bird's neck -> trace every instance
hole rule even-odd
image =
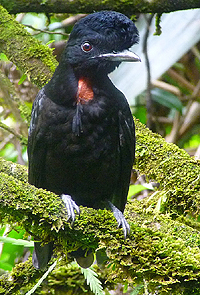
[[[76,90],[78,85],[77,80],[74,74],[73,70],[68,64],[64,66],[60,63],[59,65],[56,69],[50,81],[44,86],[45,92],[48,98],[49,98],[54,102],[60,105],[69,105],[73,103],[74,98],[76,95]]]
[[[110,80],[106,74],[102,75],[101,73],[95,73],[95,75],[89,75],[77,74],[72,67],[68,64],[64,66],[60,64],[57,68],[51,80],[45,86],[45,92],[48,97],[53,101],[58,104],[67,106],[74,105],[78,102],[84,103],[94,98],[94,94],[93,90],[97,85],[99,89],[107,84],[106,80]]]

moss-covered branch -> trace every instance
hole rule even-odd
[[[61,0],[53,1],[55,0],[38,1],[26,0],[24,3],[24,0],[0,0],[0,4],[4,6],[9,12],[14,14],[22,12],[34,12],[41,13],[39,12],[52,13],[90,13],[94,11],[103,10],[107,9],[112,10],[120,11],[120,12],[132,14],[137,13],[160,13],[169,12],[186,9],[199,8],[199,0],[187,0],[189,1],[182,0],[176,1],[154,0],[148,1],[150,0],[128,0],[124,1],[120,0],[94,0]]]
[[[3,93],[3,99],[5,103],[11,110],[17,122],[21,122],[21,123],[25,121],[27,123],[25,124],[29,124],[31,117],[31,111],[30,109],[20,97],[16,94],[16,90],[13,84],[10,80],[4,73],[0,71],[0,86],[1,90]],[[22,135],[27,135],[28,131],[27,125],[26,126],[23,127],[26,128],[26,132]]]
[[[37,271],[32,265],[32,263],[31,258],[24,263],[18,264],[15,268],[14,267],[12,272],[8,273],[6,273],[0,277],[0,294],[3,295],[7,295],[11,294],[15,295],[19,294],[23,294],[25,293],[20,293],[19,290],[23,290],[25,286],[27,291],[31,289],[32,285],[37,279],[41,277],[44,272],[40,271]]]
[[[148,283],[149,290],[154,290],[159,284],[163,291],[169,287],[180,292],[180,287],[192,285],[196,281],[197,287],[200,274],[200,256],[199,248],[200,242],[199,225],[183,217],[173,221],[170,216],[163,214],[157,215],[154,209],[156,198],[152,197],[142,202],[134,201],[128,204],[126,208],[126,216],[131,225],[131,236],[124,242],[121,229],[117,229],[116,222],[111,213],[105,210],[81,209],[81,215],[72,227],[67,221],[66,212],[60,199],[52,193],[35,188],[27,183],[26,170],[21,166],[1,160],[0,165],[0,191],[1,217],[16,220],[31,234],[41,238],[45,241],[54,240],[57,248],[57,253],[64,253],[69,252],[81,246],[94,249],[99,248],[106,248],[110,262],[115,263],[115,270],[110,270],[108,277],[109,281],[122,282],[126,279],[130,282],[142,282],[144,278]],[[157,195],[166,195],[165,203],[168,207],[168,211],[179,212],[199,211],[199,177],[200,167],[199,162],[191,159],[189,155],[175,145],[167,143],[159,136],[151,132],[136,120],[137,140],[136,167],[151,178],[160,182],[160,191]]]
[[[56,239],[57,251],[64,255],[67,251],[71,251],[80,246],[90,247],[94,249],[98,247],[106,249],[110,261],[115,267],[110,268],[107,274],[107,280],[111,282],[118,282],[123,283],[127,281],[131,284],[132,282],[142,283],[144,278],[148,283],[148,287],[149,291],[153,291],[160,285],[160,294],[165,294],[165,290],[172,288],[175,294],[181,294],[180,290],[184,290],[184,286],[193,289],[194,280],[198,286],[200,271],[200,255],[199,251],[200,235],[198,231],[191,228],[178,221],[173,221],[170,216],[160,215],[156,215],[152,209],[145,211],[142,205],[136,201],[129,203],[126,209],[126,215],[131,225],[131,234],[125,242],[121,230],[117,229],[116,222],[111,213],[105,210],[97,210],[82,208],[80,219],[77,219],[72,229],[70,225],[66,221],[60,200],[55,198],[54,195],[34,188],[24,183],[25,189],[23,194],[19,189],[22,184],[11,176],[8,176],[8,180],[1,188],[1,213],[6,214],[15,215],[19,221],[27,230],[47,239]],[[2,280],[1,287],[11,291],[14,283],[15,290],[19,290],[23,285],[22,281],[24,274],[24,266],[21,266],[23,271],[19,272],[19,267],[13,273],[9,280]],[[26,285],[29,281],[28,278],[36,277],[35,271],[28,262],[27,267]],[[15,182],[20,194],[16,194],[12,180]],[[10,196],[6,198],[5,191],[10,192]],[[49,237],[45,236],[48,232]],[[65,227],[64,231],[61,227]]]
[[[42,295],[47,294],[51,295],[55,294],[59,295],[60,294],[71,295],[82,294],[95,295],[90,289],[85,280],[80,268],[76,263],[68,264],[64,261],[60,261],[52,272],[45,281],[45,284],[34,292],[35,295]],[[26,294],[26,292],[30,291],[35,284],[35,280],[36,281],[41,278],[45,271],[37,270],[32,266],[32,262],[30,258],[25,262],[21,263],[14,267],[12,271],[0,277],[0,295],[11,295]],[[106,281],[106,277],[107,271],[100,272],[102,284]],[[113,285],[108,282],[102,285],[113,289]]]
[[[136,137],[137,143],[136,147],[137,151],[135,168],[146,175],[151,179],[160,183],[160,189],[165,196],[165,206],[168,211],[183,214],[188,214],[189,212],[194,216],[198,216],[200,212],[200,161],[194,159],[189,156],[187,152],[179,148],[174,144],[166,142],[160,135],[152,133],[151,131],[138,121],[136,121]],[[155,201],[158,201],[159,193],[155,197]],[[153,197],[150,202],[153,203]]]
[[[0,52],[5,53],[9,60],[10,60],[19,67],[18,68],[30,78],[32,82],[40,87],[44,86],[51,77],[57,65],[57,61],[55,59],[52,54],[52,50],[40,42],[29,34],[26,30],[24,26],[15,21],[13,17],[0,5]]]

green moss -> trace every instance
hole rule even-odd
[[[55,59],[52,54],[52,50],[40,42],[29,34],[24,27],[16,21],[9,15],[5,9],[0,6],[0,39],[1,49],[11,61],[17,65],[19,69],[29,77],[30,77],[31,81],[40,87],[40,88],[46,84],[51,77],[58,63]]]
[[[136,147],[136,159],[135,168],[148,177],[148,179],[156,181],[160,184],[159,191],[162,191],[166,198],[165,205],[166,210],[182,214],[188,214],[189,211],[194,216],[198,216],[200,213],[200,193],[199,189],[200,185],[200,161],[195,160],[188,155],[184,150],[179,149],[176,145],[168,143],[159,135],[152,133],[149,129],[144,127],[140,122],[136,120],[136,138],[137,142]]]
[[[30,259],[24,263],[21,263],[16,266],[11,272],[4,275],[0,277],[0,294],[5,295],[11,295],[9,294],[17,295],[22,294],[20,290],[23,289],[27,291],[31,289],[35,283],[33,282],[37,279],[41,277],[44,272],[42,271],[37,271],[37,270],[33,268],[31,259]]]
[[[162,31],[160,23],[161,23],[161,18],[162,14],[156,14],[155,24],[156,28],[156,30],[154,34],[155,35],[159,36],[160,34],[161,36]]]
[[[38,190],[33,186],[30,185],[26,182],[22,182],[13,177],[1,172],[0,175],[1,204],[2,216],[6,216],[15,212],[14,215],[11,219],[17,220],[26,230],[34,235],[40,234],[40,236],[45,238],[53,225],[54,231],[58,231],[63,225],[63,220],[66,220],[66,218],[63,211],[64,216],[60,217],[61,204],[61,200],[58,198],[54,198],[49,201],[49,196],[53,196],[54,194],[42,190]],[[44,228],[38,231],[36,228],[39,224],[43,226],[48,231],[44,235]],[[29,217],[31,213],[33,218],[31,227]],[[49,215],[48,210],[53,213],[53,218]],[[40,197],[42,194],[42,198],[38,198],[38,194]],[[36,227],[35,223],[38,225]]]
[[[116,283],[121,282],[126,278],[129,278],[129,282],[141,284],[144,278],[148,283],[148,290],[154,292],[159,285],[160,294],[165,294],[165,290],[169,291],[171,288],[175,295],[175,290],[179,290],[176,294],[180,294],[180,287],[182,283],[187,281],[188,284],[192,284],[194,280],[198,280],[200,263],[199,240],[200,237],[198,232],[191,230],[182,224],[163,216],[154,216],[154,222],[152,222],[152,215],[147,216],[147,215],[140,212],[136,222],[135,215],[134,218],[134,224],[131,225],[132,234],[129,238],[132,240],[131,247],[128,240],[119,246],[112,238],[107,246],[107,254],[111,263],[112,261],[116,268],[108,275],[108,279]],[[116,256],[116,250],[118,254]]]
[[[12,176],[17,179],[23,182],[28,182],[27,168],[24,166],[8,161],[7,161],[0,157],[0,173],[6,173],[7,176]]]
[[[18,104],[19,109],[20,111],[21,117],[25,119],[25,120],[28,124],[29,125],[31,118],[31,109],[27,106],[26,105],[26,104],[19,101]]]

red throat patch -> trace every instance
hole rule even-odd
[[[93,99],[94,97],[94,93],[92,87],[92,85],[89,79],[84,77],[85,78],[80,78],[78,82],[77,100],[77,102],[84,103],[88,101]]]

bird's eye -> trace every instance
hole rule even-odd
[[[82,50],[86,52],[88,52],[93,48],[91,44],[88,42],[84,42],[81,46]]]

